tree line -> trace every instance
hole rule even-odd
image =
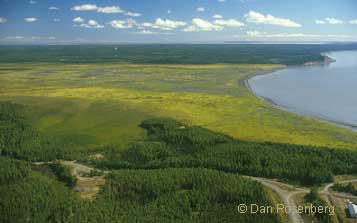
[[[124,150],[118,150],[114,147],[106,151],[104,159],[88,161],[98,168],[110,170],[106,184],[94,201],[82,200],[70,189],[76,182],[69,169],[56,162],[48,165],[56,177],[51,177],[33,167],[32,161],[51,161],[61,159],[73,159],[73,155],[63,145],[55,143],[35,131],[27,121],[21,106],[10,103],[0,103],[0,222],[129,222],[159,223],[176,222],[188,223],[193,222],[221,223],[240,222],[275,223],[281,221],[275,214],[238,214],[237,205],[241,203],[267,205],[271,204],[270,198],[259,183],[243,178],[239,174],[277,178],[306,185],[317,185],[331,180],[334,174],[344,174],[356,172],[357,156],[356,151],[272,143],[246,142],[196,126],[189,126],[177,120],[164,118],[156,118],[143,121],[140,126],[148,131],[147,138],[130,146]],[[313,197],[310,202],[318,204],[323,201]],[[327,216],[319,216],[322,222]]]
[[[80,199],[78,195],[72,191],[72,186],[76,183],[76,179],[71,173],[70,169],[57,162],[48,163],[48,168],[40,168],[32,162],[37,161],[49,161],[61,159],[66,159],[68,151],[63,149],[65,146],[56,144],[33,129],[23,114],[21,106],[10,103],[0,103],[1,148],[0,157],[0,222],[20,223],[24,222],[43,223],[47,222],[70,223],[87,222],[165,223],[169,222],[188,223],[229,223],[233,222],[250,223],[275,223],[280,221],[275,214],[239,214],[236,207],[240,203],[255,203],[268,206],[271,202],[260,184],[235,174],[229,174],[203,168],[167,168],[151,170],[133,170],[127,169],[110,171],[105,186],[93,201]],[[139,165],[150,163],[154,160],[163,160],[168,157],[194,153],[186,149],[187,145],[199,152],[205,149],[198,144],[214,145],[219,142],[226,140],[226,136],[217,136],[210,132],[199,128],[194,130],[188,135],[176,135],[176,140],[181,140],[179,147],[168,149],[168,145],[164,142],[148,141],[136,144],[124,153],[118,155],[122,156],[124,161],[131,164]],[[206,131],[200,138],[194,137],[197,131]],[[50,170],[53,174],[46,172]]]
[[[188,126],[183,123],[173,119],[157,118],[143,121],[140,126],[147,130],[148,137],[147,141],[136,143],[124,151],[111,150],[106,159],[94,162],[94,164],[101,168],[115,169],[126,168],[141,168],[145,169],[195,167],[196,168],[208,168],[232,173],[236,173],[254,176],[283,179],[305,185],[314,185],[332,181],[333,174],[349,174],[357,172],[357,151],[348,150],[325,148],[287,144],[250,142],[238,140],[222,134],[213,132],[207,129],[195,126]]]

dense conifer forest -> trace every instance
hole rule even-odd
[[[125,151],[120,153],[115,150],[110,150],[107,159],[95,162],[98,167],[111,169],[130,168],[136,169],[141,168],[145,169],[193,167],[207,168],[232,173],[283,179],[304,185],[316,185],[331,181],[334,174],[351,174],[357,172],[357,152],[350,150],[341,150],[284,144],[250,142],[237,140],[225,135],[219,134],[197,126],[188,126],[177,120],[160,118],[147,120],[141,123],[141,127],[147,130],[148,134],[148,140],[133,145]]]
[[[240,215],[237,211],[237,203],[255,203],[263,205],[271,204],[269,198],[260,184],[233,174],[224,173],[213,170],[190,168],[169,168],[153,170],[119,170],[111,171],[107,178],[107,183],[94,201],[83,200],[71,190],[77,181],[68,168],[57,162],[52,162],[47,165],[53,174],[47,174],[35,165],[34,161],[52,161],[60,159],[72,159],[76,157],[61,146],[33,130],[27,123],[20,105],[9,103],[0,103],[1,146],[0,167],[0,222],[18,223],[27,222],[74,222],[156,222],[269,222],[273,223],[279,221],[278,216],[271,214],[262,216],[258,215]],[[152,143],[151,151],[157,149],[160,154],[160,144]],[[132,156],[128,150],[128,159]],[[150,155],[155,157],[156,153]]]
[[[125,45],[70,45],[38,46],[0,46],[0,62],[7,63],[33,62],[56,63],[103,63],[124,62],[142,64],[217,64],[221,63],[244,64],[276,64],[299,65],[303,64],[307,62],[316,61],[322,62],[324,58],[321,54],[328,51],[357,49],[357,45],[353,43],[345,44],[283,44],[279,45],[273,44],[256,44],[189,44]]]
[[[79,154],[77,150],[64,142],[59,142],[54,138],[45,137],[34,130],[24,116],[23,107],[21,105],[8,102],[0,102],[0,155],[22,160],[33,161],[51,161],[59,159],[71,159],[78,158]]]
[[[210,222],[275,223],[280,221],[279,215],[271,214],[238,214],[237,205],[241,203],[267,205],[273,203],[261,184],[241,176],[246,175],[281,179],[304,185],[316,185],[331,181],[333,175],[356,172],[357,168],[357,152],[350,150],[341,150],[282,144],[249,142],[240,140],[196,126],[189,126],[177,120],[166,118],[156,118],[143,121],[140,126],[147,131],[147,138],[130,146],[123,151],[114,147],[98,148],[105,154],[103,159],[94,160],[84,159],[89,154],[81,150],[75,151],[54,139],[49,138],[34,130],[28,123],[20,105],[5,102],[0,105],[0,222],[127,222],[150,222],[154,223],[165,222]],[[69,169],[54,161],[59,160],[73,160],[77,157],[101,170],[107,170],[106,183],[94,200],[83,200],[71,188],[77,183]],[[39,161],[53,161],[47,164],[53,175],[46,174],[34,165]],[[315,198],[310,202],[321,202]]]

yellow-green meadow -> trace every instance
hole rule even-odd
[[[110,64],[34,64],[0,64],[0,101],[11,101],[27,105],[26,110],[30,120],[37,130],[46,134],[55,136],[82,145],[98,146],[111,144],[122,145],[142,138],[146,134],[137,126],[142,120],[152,117],[172,117],[183,121],[189,124],[198,125],[219,132],[225,133],[242,140],[276,142],[353,149],[357,149],[357,133],[325,122],[280,110],[253,95],[244,85],[244,79],[262,70],[270,70],[283,67],[279,65],[244,65],[226,64],[204,65],[168,65],[152,64],[148,65],[124,63]]]

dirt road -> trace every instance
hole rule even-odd
[[[72,168],[73,174],[77,177],[78,181],[76,190],[83,193],[83,197],[87,197],[92,198],[99,192],[99,188],[105,184],[105,180],[104,176],[109,172],[107,171],[102,171],[103,176],[93,177],[85,177],[94,169],[84,164],[77,163],[76,161],[61,161],[63,164]],[[276,192],[280,198],[285,207],[294,207],[297,205],[295,199],[299,196],[310,193],[310,188],[299,187],[269,179],[258,177],[245,176],[245,177],[258,182]],[[357,199],[357,196],[352,195],[338,192],[333,192],[329,189],[336,183],[329,183],[324,186],[319,190],[319,194],[326,198],[327,202],[332,205],[329,200],[327,196],[333,196],[337,197],[353,199]],[[299,214],[292,211],[292,212],[287,213],[291,223],[302,223],[304,222],[302,218]],[[337,182],[339,183],[346,183],[357,182],[357,179],[347,180]],[[35,163],[38,165],[44,163]]]
[[[252,177],[247,177],[249,178],[256,181],[260,182],[263,185],[269,188],[278,194],[285,207],[292,207],[296,206],[296,201],[295,203],[294,197],[304,194],[309,194],[310,190],[306,188],[300,188],[287,184],[268,179],[264,178]],[[291,222],[292,223],[303,223],[303,220],[299,214],[294,212],[289,212],[288,215]]]

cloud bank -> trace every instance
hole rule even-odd
[[[245,15],[246,21],[249,22],[259,24],[265,24],[281,26],[286,27],[301,27],[301,25],[300,24],[289,19],[275,17],[269,14],[265,15],[258,12],[252,11],[250,11],[246,14]]]

